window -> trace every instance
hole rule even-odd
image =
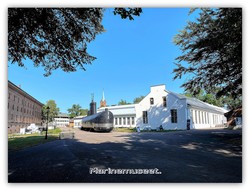
[[[123,125],[126,125],[126,119],[127,118],[123,117]]]
[[[171,122],[173,123],[177,123],[177,109],[172,109],[171,112]]]
[[[119,125],[123,124],[121,122],[121,118],[119,118]]]
[[[150,98],[150,104],[153,105],[154,103],[154,98]]]
[[[130,117],[127,117],[127,125],[130,125]]]
[[[115,125],[118,125],[118,118],[115,118]]]
[[[166,96],[162,97],[163,99],[163,107],[167,107],[167,105]]]
[[[197,123],[200,124],[201,123],[200,116],[200,111],[197,111],[197,117],[198,115],[197,119]]]
[[[203,113],[205,112],[201,112],[201,124],[204,124],[204,116]]]
[[[134,117],[132,117],[132,125],[136,124],[135,123]]]
[[[198,124],[197,119],[197,112],[196,109],[194,115],[195,113],[195,123]]]
[[[148,123],[148,116],[147,111],[143,111],[143,123],[146,124]]]

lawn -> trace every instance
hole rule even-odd
[[[115,128],[114,127],[113,132],[136,132],[135,128]]]
[[[45,136],[45,132],[44,132],[41,134],[30,134],[22,135],[10,136],[8,139],[8,149],[9,151],[13,151],[20,150],[25,148],[34,146],[52,141],[57,140],[61,131],[60,129],[56,129],[54,130],[49,130],[48,133],[48,138],[46,141]]]

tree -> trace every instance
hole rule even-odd
[[[138,103],[146,96],[139,96],[141,97],[136,97],[133,101],[134,104]]]
[[[82,109],[80,105],[78,104],[73,104],[72,107],[67,110],[70,115],[71,118],[73,118],[77,116],[83,115],[87,115],[88,111],[88,109]]]
[[[88,115],[88,109],[80,109],[80,115],[84,116],[87,115]]]
[[[49,107],[49,111],[48,120],[49,122],[53,121],[53,119],[57,116],[59,112],[59,108],[57,108],[57,105],[55,101],[53,100],[48,100],[44,106],[43,104],[42,111],[42,120],[45,121],[47,120],[47,107]]]
[[[206,91],[202,89],[201,89],[198,94],[192,94],[192,92],[188,91],[184,94],[185,96],[190,97],[194,97],[198,99],[207,103],[221,107],[224,107],[228,109],[229,110],[238,108],[242,106],[242,97],[234,98],[231,97],[233,96],[226,96],[216,97],[216,91],[213,93],[206,93]],[[218,89],[217,91],[219,91]]]
[[[129,103],[125,100],[121,99],[118,103],[118,105],[124,105],[131,104]]]
[[[188,22],[187,26],[174,37],[174,42],[182,51],[182,55],[176,58],[178,62],[176,63],[177,67],[173,72],[175,73],[174,79],[180,78],[186,74],[190,74],[188,81],[181,86],[195,94],[199,93],[199,89],[204,89],[208,93],[213,93],[217,88],[216,97],[226,96],[230,96],[234,99],[242,96],[242,8],[225,8],[213,9],[205,8],[200,9],[199,18],[194,22]]]
[[[224,105],[223,100],[222,102],[222,98],[217,99],[215,94],[206,93],[205,90],[201,89],[200,90],[196,95],[192,94],[192,92],[188,91],[185,93],[185,96],[190,97],[194,97],[204,102],[214,105],[221,107],[225,106]]]
[[[59,68],[66,72],[74,72],[79,68],[85,70],[84,65],[92,63],[96,58],[87,52],[87,44],[94,40],[97,35],[102,33],[105,31],[102,23],[103,13],[105,9],[101,8],[8,8],[8,60],[12,63],[17,63],[20,67],[25,67],[23,60],[28,59],[32,60],[35,67],[42,66],[45,71],[45,76],[51,75],[52,71]],[[142,11],[140,8],[115,8],[113,13],[119,15],[124,19],[128,18],[133,21],[133,16],[139,16]]]

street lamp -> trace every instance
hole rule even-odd
[[[50,109],[48,105],[46,108],[47,114],[47,119],[46,130],[45,139],[47,139],[48,125],[49,117],[49,113]]]

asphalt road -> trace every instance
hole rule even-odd
[[[8,156],[8,181],[12,183],[17,182],[119,182],[160,182],[173,183],[202,182],[225,183],[232,182],[237,183],[242,182],[242,149],[241,145],[242,133],[238,130],[199,130],[171,132],[166,133],[162,132],[146,133],[121,133],[117,132],[105,133],[100,133],[88,132],[77,130],[75,140],[58,140],[30,148],[15,152],[10,152]]]

